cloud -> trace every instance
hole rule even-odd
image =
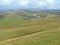
[[[0,0],[0,6],[8,6],[16,8],[18,7],[23,8],[35,8],[40,9],[38,8],[42,9],[41,8],[54,9],[60,9],[60,1],[59,4],[57,0]]]
[[[50,3],[50,4],[55,2],[55,0],[46,0],[46,2]]]
[[[28,6],[26,7],[30,8],[28,7],[33,8],[42,8],[47,7],[48,8],[54,4],[55,4],[55,0],[31,0]]]
[[[56,0],[48,0],[50,1],[47,0],[48,7],[46,8],[51,9],[60,9],[60,2],[56,2]]]
[[[55,3],[53,4],[48,6],[48,9],[60,9],[60,3]]]
[[[28,6],[26,5],[30,4],[30,1],[26,0],[21,0],[17,2],[19,6]]]
[[[0,0],[0,5],[8,5],[13,4],[11,3],[15,0]]]

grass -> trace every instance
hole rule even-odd
[[[56,29],[45,31],[47,32],[39,33],[35,34],[35,33],[32,35],[24,36],[14,40],[6,41],[2,43],[0,43],[2,45],[60,45],[60,30],[58,29],[60,29],[59,27],[56,31]]]
[[[18,37],[24,35],[30,34],[35,32],[39,32],[44,30],[48,30],[49,28],[51,28],[51,26],[48,26],[45,21],[43,21],[44,23],[41,23],[42,21],[38,21],[39,19],[37,19],[37,21],[35,22],[35,20],[33,20],[32,22],[30,22],[29,23],[28,22],[24,24],[21,24],[20,25],[18,24],[18,25],[13,25],[12,27],[11,26],[8,27],[7,25],[6,27],[3,27],[5,30],[1,30],[0,32],[2,32],[0,33],[0,41],[2,41],[2,40],[10,39],[10,38]],[[54,27],[52,27],[53,29]],[[52,25],[53,26],[53,25]]]
[[[60,43],[60,35],[59,37],[60,33],[60,18],[52,18],[56,16],[53,15],[53,16],[48,15],[51,17],[47,18],[41,18],[28,20],[21,19],[23,18],[18,16],[14,16],[10,17],[12,16],[7,16],[3,19],[0,19],[0,45],[60,45],[59,41]],[[17,39],[15,39],[16,37]],[[44,32],[45,31],[47,32]],[[41,32],[42,32],[42,33],[41,34]],[[18,38],[18,37],[19,37],[20,38]],[[13,40],[10,40],[11,39]]]

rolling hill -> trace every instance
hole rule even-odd
[[[11,10],[6,12],[0,13],[0,45],[60,45],[60,20],[59,15],[53,13],[53,14],[46,12],[40,12],[42,11],[38,12],[35,12],[23,11]]]

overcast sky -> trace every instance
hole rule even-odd
[[[0,10],[5,9],[40,9],[38,10],[42,9],[40,10],[44,9],[42,10],[47,9],[60,9],[60,0],[0,0]]]

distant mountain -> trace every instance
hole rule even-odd
[[[33,11],[31,10],[0,10],[0,13],[9,14],[14,14],[12,15],[19,14],[26,14],[26,12],[35,12],[35,11],[38,12],[46,12],[56,14],[60,15],[60,10],[33,10]]]

